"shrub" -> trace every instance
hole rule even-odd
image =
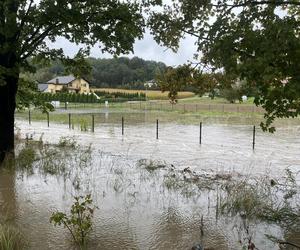
[[[50,223],[54,223],[54,226],[58,225],[60,226],[62,225],[69,230],[75,243],[82,247],[86,245],[87,234],[88,235],[92,229],[92,220],[94,212],[96,207],[92,205],[93,201],[90,194],[83,197],[84,196],[74,197],[75,200],[72,206],[71,205],[70,215],[66,215],[65,213],[59,212],[54,212],[50,218]]]

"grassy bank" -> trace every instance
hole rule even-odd
[[[218,97],[213,98],[215,99],[208,98],[210,97],[206,97],[192,96],[194,97],[190,97],[178,100],[178,103],[182,103],[205,104],[229,104],[228,100],[224,99],[226,98]],[[241,105],[253,105],[254,101],[254,99],[252,96],[245,101],[240,103],[236,103],[236,104]]]

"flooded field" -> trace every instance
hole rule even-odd
[[[38,141],[42,138],[44,146],[34,146],[37,151],[35,159],[29,167],[13,170],[1,170],[0,179],[0,212],[22,231],[30,249],[74,249],[75,247],[67,230],[62,227],[55,227],[48,222],[51,214],[57,210],[68,212],[73,201],[73,196],[91,194],[96,206],[93,230],[89,238],[88,249],[191,249],[194,245],[199,243],[207,249],[241,249],[248,246],[249,239],[260,249],[279,249],[279,245],[265,235],[300,244],[300,234],[297,230],[264,220],[245,216],[250,211],[235,213],[231,211],[225,213],[228,202],[228,189],[235,190],[230,184],[246,181],[260,183],[271,180],[278,182],[277,187],[288,180],[285,176],[288,171],[298,181],[298,171],[300,167],[300,125],[278,127],[276,134],[267,134],[258,130],[256,136],[256,148],[252,151],[252,126],[227,124],[203,124],[203,132],[202,145],[199,145],[199,125],[176,124],[165,121],[159,124],[159,139],[156,141],[156,124],[139,116],[135,119],[136,114],[131,114],[132,119],[127,118],[123,137],[119,119],[114,119],[109,115],[95,126],[95,132],[83,131],[78,126],[68,129],[66,125],[52,123],[49,129],[44,121],[35,121],[29,126],[27,121],[19,119],[16,124],[22,138],[29,138]],[[67,147],[45,146],[45,143],[58,144],[63,137],[76,142],[77,147]],[[295,183],[291,204],[298,206],[299,194]],[[19,142],[16,150],[21,152],[25,147],[23,142]],[[273,184],[268,187],[273,196]],[[285,196],[284,191],[280,191],[279,197]],[[54,170],[51,165],[57,166]]]

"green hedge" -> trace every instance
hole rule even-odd
[[[50,93],[40,93],[39,96],[40,99],[46,102],[56,101],[74,103],[95,103],[99,102],[95,96],[91,94],[88,95],[86,94],[65,93],[54,93],[56,94]]]
[[[138,101],[145,100],[145,94],[143,93],[135,93],[133,94],[117,92],[117,93],[110,94],[106,92],[96,92],[96,94],[100,97],[99,101],[96,96],[92,94],[86,94],[64,93],[39,93],[38,96],[40,99],[46,102],[58,101],[62,102],[77,103],[104,103],[105,101],[112,102]]]
[[[102,99],[115,99],[124,100],[122,99],[129,101],[133,101],[146,100],[146,94],[144,93],[133,93],[119,92],[115,92],[111,93],[104,91],[97,91],[94,93]]]

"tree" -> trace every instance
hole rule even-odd
[[[27,59],[31,57],[42,59],[48,59],[65,58],[62,49],[50,49],[47,45],[46,40],[53,42],[59,37],[64,37],[73,43],[80,44],[85,44],[87,50],[98,42],[101,42],[101,50],[116,54],[124,53],[132,51],[135,38],[141,38],[143,33],[144,22],[140,6],[131,1],[105,0],[84,0],[80,1],[68,0],[43,0],[39,1],[29,0],[2,0],[0,3],[0,45],[0,162],[2,162],[7,154],[13,151],[14,145],[14,114],[16,106],[16,96],[18,89],[20,71],[30,69]]]
[[[270,125],[276,117],[294,117],[300,114],[300,41],[299,37],[300,29],[300,1],[286,0],[279,1],[275,0],[260,1],[236,0],[210,0],[206,1],[192,0],[173,0],[171,6],[166,6],[162,12],[152,12],[149,23],[157,42],[176,50],[181,38],[188,34],[193,36],[197,39],[196,43],[198,47],[198,58],[203,66],[210,69],[211,73],[220,69],[226,74],[232,74],[241,80],[245,80],[248,85],[257,89],[255,100],[256,105],[261,105],[266,111],[265,115],[266,121],[260,125],[266,130],[275,131]]]
[[[237,84],[235,76],[223,74],[224,73],[203,73],[199,68],[191,67],[191,65],[183,65],[176,68],[169,67],[164,71],[158,74],[156,78],[157,82],[159,86],[162,91],[169,91],[168,95],[171,103],[176,103],[179,91],[187,90],[192,91],[197,95],[202,96],[207,93],[213,99],[215,96],[217,91],[222,91],[226,96],[230,96],[229,101],[231,102],[237,98],[233,99],[230,92],[234,92],[235,87],[233,86]],[[242,91],[239,90],[239,95]],[[240,86],[237,88],[240,89]]]
[[[160,87],[162,92],[169,91],[168,96],[170,100],[171,103],[176,103],[177,99],[178,92],[183,90],[187,85],[191,84],[192,80],[192,76],[193,72],[189,65],[185,65],[175,68],[169,67],[162,73],[158,75],[156,79],[158,84]]]
[[[88,61],[86,60],[85,55],[89,51],[83,51],[81,49],[73,59],[63,59],[63,62],[65,66],[65,73],[74,75],[76,78],[80,78],[84,77],[87,78],[90,76],[92,69],[92,68]]]

